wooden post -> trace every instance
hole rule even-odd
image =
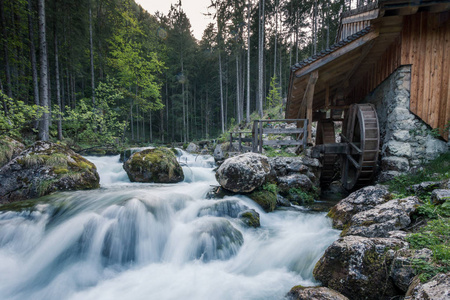
[[[241,143],[242,139],[242,134],[243,133],[239,132],[239,136],[238,143],[239,143],[238,145],[238,149],[239,153],[242,153],[242,147]]]
[[[258,135],[258,129],[257,122],[259,122],[255,120],[253,123],[252,138],[253,136],[252,151],[253,152],[257,153],[257,149],[258,143],[257,145]]]
[[[316,84],[318,77],[318,70],[316,70],[311,73],[304,97],[306,101],[307,107],[308,132],[308,143],[312,142],[311,136],[312,126],[312,112],[313,100],[315,84]]]
[[[262,153],[263,145],[263,122],[260,121],[259,124],[259,132],[260,138],[259,142],[260,146],[259,149],[259,153]]]
[[[328,110],[330,105],[330,88],[328,83],[326,84],[325,97],[325,109]]]
[[[233,145],[233,133],[230,132],[230,151],[234,150]]]

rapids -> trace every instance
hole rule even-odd
[[[0,212],[0,299],[174,299],[281,299],[295,285],[309,286],[317,284],[312,277],[312,271],[316,262],[331,243],[338,238],[339,232],[331,228],[331,224],[324,214],[305,211],[277,211],[267,214],[246,196],[233,196],[218,200],[209,200],[206,196],[212,185],[217,185],[214,175],[214,160],[209,156],[195,156],[183,152],[179,158],[185,174],[185,181],[177,184],[130,183],[118,157],[86,157],[98,167],[101,188],[97,190],[56,193],[39,199],[37,204],[29,210]],[[261,228],[248,228],[236,217],[239,212],[252,207],[261,215]]]

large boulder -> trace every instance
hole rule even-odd
[[[25,148],[25,146],[21,143],[11,138],[7,137],[3,137],[0,141],[0,168],[7,164],[10,161],[14,158],[18,156]]]
[[[301,174],[291,174],[291,175],[280,177],[278,177],[278,185],[279,193],[284,196],[291,200],[299,200],[297,199],[292,199],[291,191],[294,189],[300,190],[306,193],[313,192],[315,187],[312,182],[307,175]]]
[[[394,259],[392,263],[390,271],[390,275],[394,282],[394,283],[401,291],[406,292],[411,284],[416,274],[416,272],[413,267],[413,261],[418,260],[422,260],[431,263],[433,254],[431,250],[426,248],[418,250],[404,248],[396,252]]]
[[[353,216],[350,222],[350,226],[343,231],[342,235],[357,235],[367,237],[389,237],[389,232],[406,228],[411,222],[411,216],[421,204],[417,197],[408,197],[403,199],[395,199],[376,206],[372,209],[361,212]]]
[[[320,162],[316,159],[305,156],[302,157],[279,157],[269,158],[269,162],[272,168],[276,173],[277,177],[282,177],[287,176],[293,174],[303,174],[309,177],[309,178],[313,183],[315,185],[319,185],[320,171]]]
[[[263,208],[264,211],[268,212],[272,212],[276,208],[277,200],[277,195],[275,192],[266,190],[259,188],[248,194],[246,195]]]
[[[433,190],[431,194],[431,201],[435,204],[443,204],[446,202],[450,202],[450,189],[435,189],[437,190]]]
[[[131,156],[124,164],[123,167],[131,182],[144,182],[167,183],[176,183],[184,180],[184,174],[182,169],[176,158],[175,154],[169,148],[159,147],[160,148],[148,149],[134,153]]]
[[[363,211],[369,210],[380,204],[384,203],[391,199],[392,195],[385,187],[381,186],[367,186],[352,193],[347,197],[343,199],[331,209],[328,215],[333,221],[333,227],[338,229],[342,229],[349,224],[352,217],[356,214]]]
[[[441,273],[433,277],[429,282],[422,284],[418,281],[413,286],[413,283],[406,295],[405,300],[421,300],[425,299],[436,300],[446,300],[450,299],[450,272],[445,274]]]
[[[382,297],[391,297],[397,295],[398,291],[389,275],[388,270],[394,257],[395,249],[406,247],[406,242],[393,238],[370,238],[355,236],[346,236],[336,241],[328,247],[324,254],[317,263],[313,272],[315,278],[325,286],[335,290],[352,299],[382,299]]]
[[[216,179],[223,188],[238,193],[248,193],[263,185],[271,172],[271,167],[266,156],[255,153],[246,153],[228,159],[220,166],[216,173]]]
[[[200,150],[199,146],[196,144],[191,142],[188,146],[187,145],[186,151],[190,153],[198,153]]]
[[[60,145],[48,142],[38,141],[24,151],[18,156],[0,169],[0,203],[10,202],[40,197],[59,190],[70,190],[91,189],[99,187],[99,177],[95,165],[73,151]]]
[[[287,295],[287,298],[291,300],[348,300],[348,298],[338,292],[333,290],[326,287],[310,287],[294,286]]]

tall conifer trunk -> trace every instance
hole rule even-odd
[[[33,17],[33,12],[31,4],[31,0],[28,0],[28,25],[30,45],[30,58],[32,75],[33,93],[34,101],[35,105],[40,105],[39,92],[39,88],[38,73],[37,68],[36,51],[34,41],[34,33],[33,22],[32,15]],[[35,129],[38,129],[39,123],[36,119],[34,126]]]
[[[38,0],[39,32],[40,58],[40,97],[41,105],[44,109],[41,120],[39,128],[39,139],[43,141],[49,141],[49,118],[50,120],[49,112],[50,110],[48,94],[48,69],[47,48],[46,35],[45,4],[45,0]]]

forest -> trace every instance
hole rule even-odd
[[[231,126],[248,122],[263,115],[263,110],[282,102],[286,95],[290,69],[293,64],[326,48],[334,42],[340,13],[368,1],[329,0],[212,0],[208,11],[213,16],[214,23],[209,24],[200,41],[194,38],[181,0],[172,6],[167,14],[151,15],[132,0],[0,0],[1,35],[0,82],[1,93],[0,136],[9,136],[30,143],[36,140],[60,140],[69,145],[104,145],[184,142],[218,137]]]

